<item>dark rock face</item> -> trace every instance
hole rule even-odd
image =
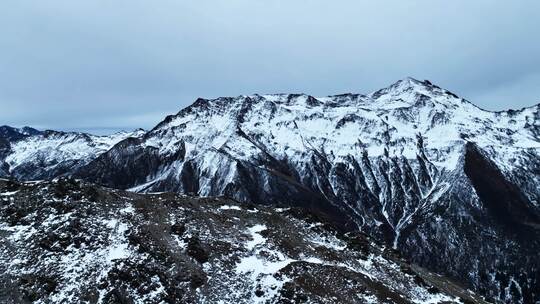
[[[440,301],[446,303],[486,303],[483,299],[445,278],[411,265],[393,252],[385,249],[362,233],[345,234],[329,223],[320,222],[321,217],[299,209],[280,210],[244,204],[221,198],[196,198],[167,193],[156,195],[144,195],[106,189],[72,180],[42,183],[21,183],[0,181],[0,302],[5,303],[214,303],[221,301],[228,303],[295,303],[299,302],[322,303],[353,303],[374,302],[411,303]]]
[[[535,210],[530,208],[528,200],[518,187],[510,181],[506,179],[497,166],[482,154],[481,150],[475,145],[471,143],[467,143],[466,147],[464,171],[471,182],[475,190],[486,209],[490,211],[490,216],[500,225],[506,228],[512,228],[517,235],[527,235],[535,230],[527,231],[531,228],[540,227],[540,215]]]
[[[139,145],[141,141],[137,138],[129,138],[117,144],[114,148],[99,156],[93,161],[91,166],[84,167],[79,171],[78,175],[83,178],[101,180],[103,184],[110,185],[114,184],[118,188],[127,188],[131,185],[145,183],[148,176],[159,170],[161,166],[175,160],[182,160],[184,151],[181,146],[177,153],[170,157],[164,158],[158,153],[157,149],[150,147],[141,148]]]
[[[493,287],[492,298],[522,299],[524,303],[534,303],[540,294],[540,259],[534,257],[540,246],[540,215],[537,209],[531,208],[530,203],[520,189],[503,175],[497,166],[484,156],[480,150],[473,144],[469,143],[466,150],[464,171],[471,182],[483,205],[483,212],[474,219],[483,225],[484,229],[491,228],[492,237],[497,236],[501,245],[499,248],[491,248],[493,251],[500,250],[499,254],[493,256],[493,258],[499,260],[501,264],[514,270],[510,272],[506,272],[493,270],[492,274],[496,279],[491,281],[499,281],[498,288]],[[479,250],[485,250],[490,248],[485,246]],[[484,242],[479,237],[477,242]]]

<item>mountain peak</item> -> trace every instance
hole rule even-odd
[[[424,85],[428,84],[431,85],[431,82],[427,81],[427,80],[424,82],[409,76],[406,77],[397,81],[395,84],[406,84],[410,86],[419,85]]]
[[[411,77],[408,77],[401,79],[387,87],[378,90],[371,94],[370,95],[372,98],[377,99],[382,95],[391,94],[393,95],[400,94],[407,92],[419,92],[432,91],[435,89],[440,89],[439,87],[434,85],[428,80],[421,81]]]
[[[456,104],[460,104],[464,101],[459,96],[434,84],[428,80],[421,81],[411,77],[406,77],[406,78],[399,80],[387,87],[376,91],[368,95],[371,98],[382,108],[388,108],[390,105],[392,108],[405,106],[406,107],[416,105],[425,105],[425,100],[430,100],[438,104],[442,104],[446,106],[455,106]]]

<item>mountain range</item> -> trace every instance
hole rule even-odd
[[[240,202],[285,208],[300,207],[317,214],[324,214],[330,223],[345,231],[360,231],[400,253],[413,264],[444,275],[463,284],[493,302],[536,303],[540,298],[540,105],[522,109],[494,112],[484,110],[451,92],[426,81],[407,78],[370,94],[349,94],[321,97],[298,94],[255,95],[196,100],[193,104],[166,118],[151,130],[139,130],[104,136],[23,128],[0,127],[0,177],[25,181],[72,177],[112,188],[141,193],[174,192],[205,197],[223,196]]]

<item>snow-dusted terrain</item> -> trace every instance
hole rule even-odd
[[[32,166],[32,170],[15,170],[8,164],[7,174],[24,180],[35,179],[34,171],[45,177],[71,175],[111,187],[140,192],[170,191],[208,196],[224,195],[244,202],[285,207],[295,206],[326,214],[332,222],[346,229],[363,231],[401,252],[415,263],[454,278],[492,299],[513,303],[533,303],[540,300],[540,262],[538,258],[540,243],[540,106],[497,112],[486,111],[444,89],[429,82],[407,78],[371,94],[347,94],[318,98],[301,94],[256,95],[197,100],[190,106],[167,118],[150,131],[128,138],[83,159],[79,166],[58,171],[24,156],[22,150],[13,149],[3,152],[7,161],[15,159]]]
[[[21,184],[0,180],[0,303],[7,303],[301,303],[485,303],[482,298],[442,277],[410,264],[361,233],[344,233],[300,209],[276,209],[244,204],[222,198],[207,199],[168,194],[153,194],[143,195],[107,189],[70,180]]]
[[[11,128],[4,126],[0,128],[0,135],[4,132],[4,138],[10,139],[4,148],[0,142],[0,149],[5,151],[0,153],[0,171],[0,176],[8,176],[28,180],[46,179],[74,171],[78,167],[86,164],[109,149],[117,143],[129,137],[137,137],[143,134],[144,130],[138,130],[131,132],[120,132],[110,135],[102,136],[73,132],[45,131],[41,132],[30,128]]]

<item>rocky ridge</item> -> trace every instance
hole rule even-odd
[[[6,303],[307,303],[485,303],[480,297],[445,278],[409,263],[395,252],[359,232],[346,233],[326,222],[324,218],[296,208],[278,209],[242,203],[226,198],[197,198],[170,193],[140,194],[104,188],[74,180],[63,179],[50,182],[21,183],[0,179],[0,302]]]

